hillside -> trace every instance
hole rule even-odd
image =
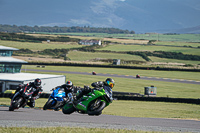
[[[86,26],[95,27],[102,27],[117,28],[125,30],[134,31],[137,33],[155,32],[162,33],[166,33],[180,29],[198,26],[200,22],[200,16],[199,18],[200,10],[200,4],[199,0],[133,0],[78,0],[61,0],[57,1],[41,0],[43,1],[37,0],[32,1],[28,0],[0,0],[0,19],[0,24],[4,24],[21,26],[23,25],[32,26],[48,26],[55,27],[53,26],[66,27],[78,26],[82,27]]]
[[[22,56],[25,61],[32,62],[62,63],[80,63],[93,64],[112,65],[114,59],[121,59],[121,66],[133,66],[142,67],[149,68],[147,67],[162,68],[174,68],[195,69],[199,69],[200,54],[200,48],[199,50],[200,43],[186,43],[164,42],[153,42],[156,44],[146,43],[120,43],[126,40],[124,39],[116,39],[108,41],[102,41],[102,46],[96,45],[89,46],[87,45],[82,45],[78,44],[78,37],[73,39],[72,37],[62,35],[62,37],[56,35],[40,35],[36,34],[33,36],[30,34],[28,34],[29,40],[22,40],[18,38],[11,42],[7,40],[0,40],[0,45],[12,47],[20,49],[19,51],[15,51],[13,54],[21,59]],[[31,36],[34,40],[41,39],[41,36],[45,40],[49,37],[55,39],[50,42],[44,41],[38,42],[31,42]],[[64,39],[64,38],[68,39],[68,42],[60,40],[60,38]],[[145,41],[141,40],[143,42]]]

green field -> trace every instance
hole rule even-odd
[[[45,68],[39,68],[34,65],[24,65],[23,64],[22,69],[34,69],[51,70],[68,71],[81,72],[85,72],[92,73],[90,72],[95,71],[98,73],[114,74],[125,75],[131,75],[135,76],[136,74],[140,74],[141,76],[154,77],[166,78],[177,79],[184,79],[191,80],[200,81],[200,73],[198,72],[194,72],[176,71],[164,71],[150,70],[132,69],[128,69],[114,68],[110,68],[92,67],[87,67],[63,66],[45,66]],[[24,72],[23,70],[22,72]]]
[[[165,41],[167,42],[161,41],[156,41],[158,42],[153,43],[157,45],[162,45],[175,46],[187,47],[191,47],[189,46],[194,47],[196,47],[194,48],[200,47],[200,43],[196,43],[182,42],[171,42]]]
[[[11,47],[19,49],[29,49],[33,51],[41,51],[45,49],[63,49],[74,48],[78,48],[82,47],[82,45],[78,45],[78,44],[73,42],[71,43],[64,43],[60,42],[58,43],[54,42],[46,43],[36,43],[24,42],[8,41],[4,41],[0,40],[0,45],[4,46]]]
[[[152,62],[159,62],[165,63],[167,64],[163,64],[163,66],[167,67],[165,66],[170,66],[170,63],[178,63],[183,64],[181,63],[185,64],[189,64],[196,65],[200,64],[200,61],[196,61],[186,60],[182,60],[172,59],[162,58],[151,56],[148,57],[150,58]],[[157,64],[155,63],[154,67],[155,66],[159,66],[157,65],[155,65]],[[178,66],[180,64],[177,64],[177,68]]]
[[[183,52],[181,53],[185,54],[200,55],[200,49],[189,48],[181,47],[175,47],[165,46],[161,46],[145,45],[126,45],[119,44],[115,45],[110,45],[106,47],[98,49],[99,50],[103,50],[118,51],[160,51],[175,52]]]
[[[94,52],[96,53],[90,52],[86,52],[74,51],[70,51],[67,56],[72,60],[75,61],[85,61],[97,58],[98,60],[98,58],[101,59],[116,59],[131,60],[141,61],[145,61],[141,56],[133,55],[124,54],[112,53],[102,53]]]
[[[144,87],[153,85],[158,88],[157,89],[157,96],[160,97],[164,97],[183,98],[195,98],[195,99],[199,98],[200,88],[199,90],[199,85],[193,84],[176,83],[172,82],[153,81],[151,80],[132,79],[126,78],[119,78],[113,77],[116,83],[115,87],[114,87],[113,91],[127,92],[131,92],[144,94]],[[154,77],[170,78],[175,79],[181,79],[194,80],[199,81],[200,73],[194,72],[187,72],[169,71],[165,71],[143,70],[121,69],[108,68],[80,67],[75,67],[47,66],[44,68],[36,68],[36,66],[31,66],[27,65],[25,69],[35,69],[50,70],[69,71],[86,72],[90,73],[94,71],[98,73],[126,75],[131,75],[135,76],[136,74],[140,74],[141,76]],[[74,85],[75,85],[83,87],[85,85],[89,85],[93,82],[106,80],[104,79],[108,78],[103,76],[85,75],[76,74],[56,73],[49,73],[52,74],[61,74],[66,76],[66,80],[70,80],[73,81]],[[31,72],[27,70],[26,70],[26,72]],[[25,68],[25,66],[22,67]]]
[[[114,100],[112,104],[111,104],[103,110],[103,114],[112,115],[122,116],[129,117],[138,117],[157,118],[168,118],[187,119],[200,120],[200,115],[199,117],[200,110],[200,106],[198,105],[193,104],[175,103],[155,102],[135,101],[134,101]],[[36,103],[35,108],[42,108],[46,102],[48,100],[45,98],[40,98],[36,100]],[[0,98],[0,105],[5,105],[9,106],[10,103],[10,99],[8,98]]]
[[[110,129],[94,128],[89,128],[73,127],[50,127],[42,128],[20,127],[0,127],[0,132],[5,133],[158,133],[160,132],[150,131],[137,131],[133,130],[119,129]],[[160,133],[162,133],[161,131]]]
[[[55,33],[56,36],[56,34],[59,35],[68,35],[77,36],[94,37],[103,38],[107,37],[112,38],[117,38],[132,39],[136,39],[143,40],[141,39],[148,40],[152,40],[167,41],[184,42],[200,42],[200,34],[178,34],[172,35],[156,34],[115,34],[99,33]],[[44,33],[42,34],[46,34],[48,33]]]
[[[119,52],[128,51],[156,51],[177,52],[182,52],[183,54],[187,54],[196,55],[200,56],[200,48],[196,48],[200,46],[200,43],[182,42],[161,42],[159,41],[154,43],[158,45],[142,45],[142,41],[145,41],[140,39],[139,43],[141,41],[140,45],[124,45],[125,42],[130,43],[135,40],[127,39],[123,39],[105,38],[108,39],[112,39],[109,41],[111,41],[119,43],[120,44],[107,44],[109,45],[102,48],[96,49],[94,50],[107,50]],[[84,61],[90,62],[95,59],[106,59],[104,60],[111,59],[131,60],[140,61],[145,61],[141,56],[125,54],[115,53],[110,53],[90,52],[74,51],[70,51],[67,55],[67,56],[70,60],[71,61],[80,61],[84,63],[86,62]],[[40,43],[20,42],[10,41],[6,41],[0,40],[0,45],[22,49],[22,48],[26,49],[26,48],[36,52],[37,51],[41,51],[47,49],[64,49],[86,47],[83,45],[78,45],[78,43],[70,42],[62,43],[64,42],[52,42],[48,43],[46,42]],[[151,66],[155,67],[159,66],[160,67],[174,67],[176,68],[183,67],[183,65],[195,65],[192,67],[196,69],[200,69],[199,68],[200,61],[181,60],[164,58],[152,57],[148,57],[153,61],[140,64],[135,64],[131,63],[127,64],[121,64],[123,65],[142,66],[147,67],[151,67]],[[57,58],[63,59],[63,63],[64,61],[64,57],[58,56],[66,53],[60,53],[53,55],[47,54],[49,55],[43,55],[45,54],[40,55],[39,53],[35,53],[31,54],[17,54],[20,56],[36,57],[40,57]],[[185,37],[189,36],[189,38],[194,39],[199,34],[195,35],[191,35],[189,34],[187,35],[180,35],[181,37],[185,36]],[[170,35],[162,35],[163,37],[167,37],[172,36]],[[83,37],[81,36],[77,36],[75,37],[80,39]],[[39,36],[39,34],[32,34],[35,36]],[[85,37],[85,39],[90,38],[92,37]],[[119,35],[115,35],[118,36],[122,36],[120,33]],[[181,65],[175,63],[182,63]],[[26,60],[29,61],[35,61],[33,60]],[[103,34],[99,34],[100,37]],[[74,36],[70,36],[68,37],[73,37],[74,39]],[[169,63],[166,66],[165,63]],[[177,35],[172,35],[174,36],[179,36]],[[155,63],[157,62],[162,62],[160,63]],[[173,47],[176,46],[178,47]],[[183,47],[186,46],[188,47]]]

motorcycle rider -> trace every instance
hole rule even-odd
[[[39,98],[41,94],[42,90],[43,92],[41,85],[41,79],[38,78],[33,81],[35,82],[30,82],[30,83],[26,85],[30,92],[33,92],[31,98],[30,97],[30,102],[27,103],[28,106],[32,108],[35,106],[35,100]]]
[[[115,85],[115,81],[111,78],[108,78],[104,81],[102,81],[94,82],[90,85],[95,88],[93,89],[101,89],[102,88],[108,90],[109,92],[113,92],[111,90],[114,86]],[[92,90],[89,86],[84,86],[84,88],[80,91],[79,95],[74,98],[74,102],[76,105],[76,103],[82,96],[87,94],[93,91]]]
[[[65,98],[63,98],[66,102],[67,100],[67,94],[71,92],[76,93],[78,88],[78,87],[73,85],[72,81],[67,81],[66,84],[64,84],[60,86],[56,87],[57,89],[59,87],[64,89],[66,97],[65,95]]]
[[[24,84],[19,84],[16,89],[15,93],[9,98],[12,99],[14,95],[24,87]]]
[[[41,79],[38,78],[33,81],[35,82],[31,82],[27,84],[19,84],[19,85],[16,89],[15,93],[12,95],[11,99],[12,99],[14,95],[24,87],[27,87],[27,91],[30,93],[32,93],[32,94],[29,100],[31,101],[26,103],[28,104],[27,105],[32,108],[35,106],[35,100],[39,98],[42,91],[43,91],[41,85]]]

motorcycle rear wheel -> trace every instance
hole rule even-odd
[[[89,116],[90,115],[98,115],[96,116],[101,115],[103,109],[105,108],[106,104],[104,101],[99,100],[97,101],[98,103],[99,104],[95,105],[95,102],[90,105],[87,112]]]

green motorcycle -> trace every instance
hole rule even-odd
[[[62,112],[65,114],[70,114],[76,111],[76,112],[84,114],[93,115],[100,115],[102,114],[102,110],[111,103],[112,103],[113,100],[112,95],[112,89],[108,87],[104,88],[103,87],[99,89],[93,89],[93,91],[84,96],[79,100],[75,102],[73,102],[73,95],[72,93],[68,93],[68,98],[69,98],[67,103],[66,103],[62,109]]]

